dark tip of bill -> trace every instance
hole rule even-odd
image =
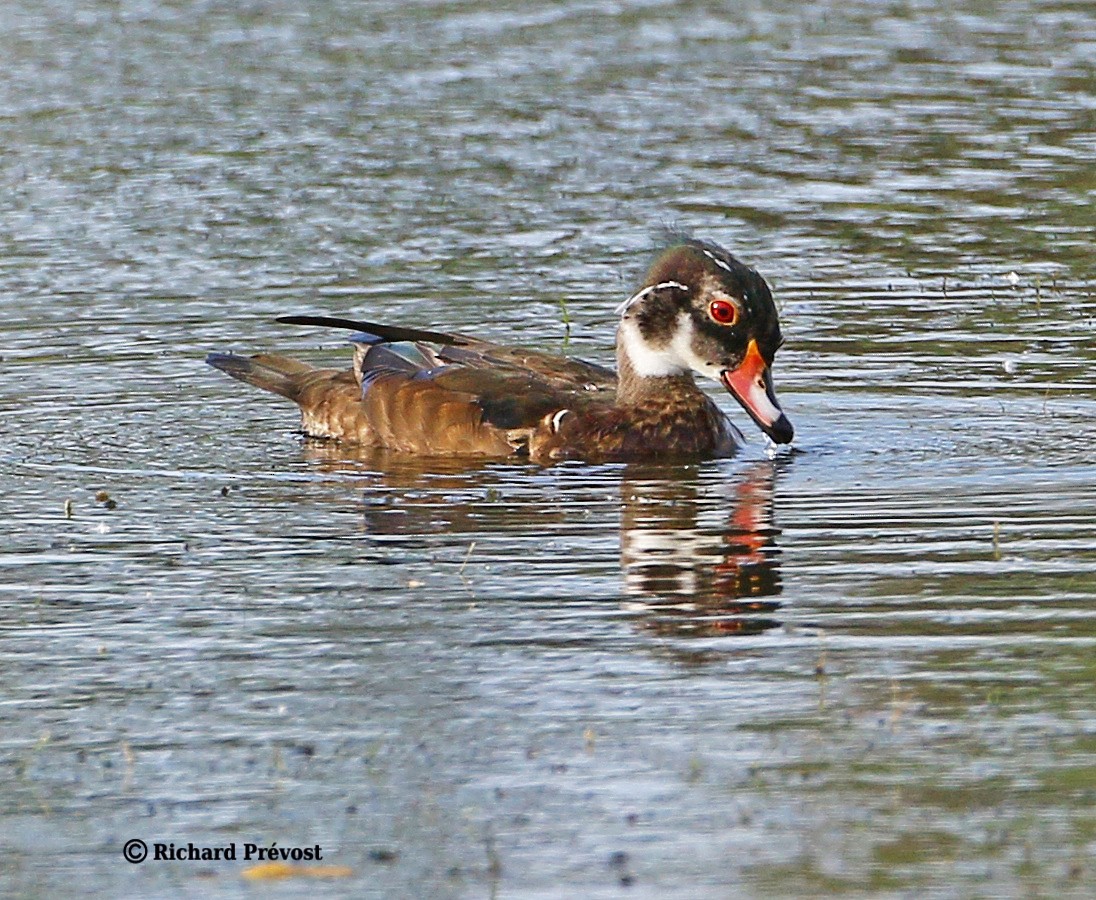
[[[786,415],[781,415],[767,430],[768,435],[775,443],[782,444],[786,444],[791,442],[794,436],[794,429],[790,421]]]

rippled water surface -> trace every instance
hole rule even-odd
[[[5,681],[0,711],[0,889],[8,895],[201,896],[297,895],[416,897],[1091,896],[1096,880],[1096,314],[1093,232],[1096,181],[1096,16],[1089,2],[556,2],[15,2],[0,7],[0,609]],[[476,332],[495,339],[611,360],[612,310],[639,278],[657,228],[668,223],[722,242],[759,269],[775,287],[787,339],[775,376],[798,435],[794,451],[769,454],[758,435],[736,459],[690,466],[460,465],[357,454],[302,440],[293,410],[204,366],[208,349],[281,349],[313,361],[346,359],[340,336],[273,324],[277,313],[319,311]],[[252,885],[241,862],[124,862],[128,839],[202,845],[322,846],[330,877]]]

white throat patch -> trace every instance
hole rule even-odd
[[[621,322],[619,331],[622,347],[636,375],[643,377],[663,377],[680,374],[688,368],[678,358],[674,350],[674,341],[662,347],[655,347],[644,339],[635,321],[626,319]]]
[[[688,312],[680,312],[677,321],[677,327],[670,342],[661,346],[655,346],[644,339],[636,323],[628,319],[621,321],[620,336],[623,349],[637,375],[641,377],[664,377],[681,374],[690,370],[718,380],[719,374],[718,366],[709,363],[698,356],[693,348],[694,324]]]

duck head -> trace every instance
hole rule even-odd
[[[780,407],[774,391],[771,370],[776,352],[782,343],[777,312],[770,290],[763,277],[716,244],[685,237],[661,253],[653,263],[641,288],[617,308],[621,319],[616,343],[623,399],[649,380],[698,373],[720,382],[737,400],[763,432],[777,443],[789,443],[794,435],[792,425]]]

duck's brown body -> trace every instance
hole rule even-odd
[[[630,400],[564,414],[555,428],[538,428],[530,439],[530,455],[537,460],[579,458],[627,461],[662,456],[701,458],[731,456],[737,448],[734,427],[714,402],[700,390],[689,375],[663,378],[657,392]]]
[[[284,317],[290,323],[355,328],[353,369],[318,369],[284,356],[261,354],[249,358],[212,353],[207,361],[234,377],[289,398],[300,406],[304,431],[310,436],[422,455],[503,457],[521,454],[541,462],[572,458],[621,461],[666,456],[701,458],[732,455],[736,446],[734,426],[693,380],[693,370],[719,378],[775,440],[790,440],[792,430],[776,405],[767,371],[779,340],[774,307],[762,278],[714,245],[688,240],[659,257],[644,287],[621,306],[622,320],[617,342],[618,372],[584,361],[502,346],[462,335],[311,316]],[[763,328],[739,329],[752,315]],[[765,340],[767,354],[759,349],[759,336]]]

